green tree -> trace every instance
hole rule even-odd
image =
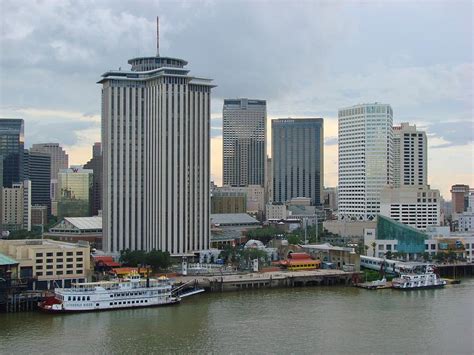
[[[35,233],[34,231],[21,230],[17,230],[11,232],[7,239],[13,240],[18,239],[36,239],[41,238],[41,235],[39,233]]]
[[[120,262],[127,266],[133,267],[137,267],[140,264],[145,264],[146,262],[146,252],[141,250],[132,251],[129,249],[125,249],[120,252]]]
[[[294,245],[301,244],[302,241],[299,235],[295,234],[292,234],[287,237],[288,242],[290,245]]]
[[[160,250],[155,250],[155,249],[147,253],[145,258],[146,264],[150,265],[152,267],[153,271],[163,270],[168,268],[171,264],[171,257],[168,251],[164,252]]]
[[[387,259],[391,259],[392,257],[392,252],[391,251],[387,251],[385,254],[385,256]]]
[[[220,252],[219,257],[219,258],[223,259],[225,263],[231,262],[235,262],[236,260],[236,247],[234,247],[230,245],[225,245],[222,251]]]
[[[274,226],[266,226],[266,227],[248,230],[245,234],[248,239],[253,239],[258,240],[265,244],[266,244],[277,235],[283,233]]]

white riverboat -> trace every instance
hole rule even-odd
[[[71,288],[56,288],[54,291],[54,296],[50,297],[39,303],[39,308],[44,311],[49,312],[69,312],[92,311],[157,306],[177,303],[181,300],[179,296],[174,296],[173,286],[172,281],[165,277],[161,277],[158,279],[141,279],[138,274],[133,274],[128,278],[117,281],[109,281],[73,284]]]
[[[434,288],[440,288],[445,286],[447,282],[439,277],[433,265],[422,265],[420,273],[401,274],[400,277],[392,280],[392,286],[394,289],[407,290],[419,289]]]

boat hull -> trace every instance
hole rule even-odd
[[[148,308],[157,307],[170,306],[175,305],[180,303],[181,299],[177,299],[167,303],[155,304],[144,305],[138,306],[130,306],[111,308],[106,308],[84,309],[60,309],[50,308],[41,304],[41,301],[38,305],[39,310],[44,313],[56,314],[59,313],[77,313],[96,312],[113,311],[129,309],[135,309]]]
[[[412,290],[429,289],[443,288],[446,285],[444,284],[439,284],[437,285],[430,285],[422,286],[404,287],[400,287],[393,285],[392,288],[398,290],[404,290],[408,291]]]

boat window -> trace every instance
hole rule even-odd
[[[71,301],[71,297],[69,295],[68,297],[68,301]]]
[[[113,302],[110,302],[110,306],[114,305],[113,304]]]
[[[74,295],[73,297],[73,301],[76,301],[76,297]]]
[[[97,308],[99,305],[99,303],[96,303]]]
[[[111,294],[110,296],[112,299],[113,295],[113,294]]]
[[[90,296],[87,296],[87,300],[89,301],[90,300]]]

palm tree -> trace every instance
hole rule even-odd
[[[371,245],[373,249],[373,257],[375,257],[376,253],[376,248],[377,244],[375,241],[371,243]]]

